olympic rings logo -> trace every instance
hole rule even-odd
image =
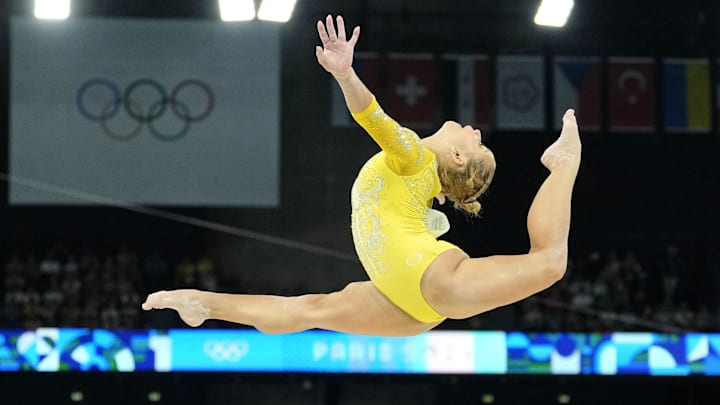
[[[211,340],[204,343],[203,348],[204,353],[217,363],[226,362],[236,362],[243,358],[249,351],[249,345],[247,341],[241,340],[229,340],[215,341]]]
[[[76,105],[82,116],[91,121],[100,123],[100,127],[107,136],[118,141],[123,141],[135,138],[146,124],[150,134],[161,141],[176,141],[188,133],[191,124],[202,121],[209,117],[214,109],[215,97],[211,87],[205,82],[195,79],[187,79],[180,82],[169,92],[156,80],[144,78],[133,81],[122,91],[114,81],[102,78],[93,78],[83,83],[76,92]],[[121,131],[111,128],[110,121],[121,113],[127,115],[134,123],[129,130]],[[157,121],[169,114],[172,117],[179,119],[181,123],[178,129],[171,131],[160,129]],[[199,92],[203,97],[194,97]],[[200,103],[194,100],[203,99]]]

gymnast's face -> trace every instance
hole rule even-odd
[[[448,121],[443,124],[441,130],[445,135],[449,144],[455,149],[456,155],[452,157],[460,164],[469,159],[480,159],[491,166],[495,167],[495,159],[493,153],[482,142],[482,135],[481,131],[468,125],[464,126],[454,121]]]

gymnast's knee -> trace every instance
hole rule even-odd
[[[568,250],[566,245],[550,248],[535,252],[539,258],[540,264],[549,277],[553,282],[558,281],[563,278],[567,269],[568,255]]]
[[[283,297],[284,301],[281,311],[273,316],[268,316],[258,320],[253,326],[260,331],[267,334],[285,334],[298,332],[318,327],[317,322],[319,308],[321,308],[324,294],[309,294],[305,295],[292,297]]]

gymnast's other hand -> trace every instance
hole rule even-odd
[[[342,78],[349,75],[353,60],[354,48],[358,40],[360,32],[360,27],[356,26],[353,30],[351,38],[347,41],[346,36],[344,21],[342,16],[337,15],[337,31],[334,25],[332,15],[327,15],[325,24],[321,21],[317,21],[317,27],[322,46],[316,46],[316,56],[319,64],[328,72],[337,78]]]
[[[202,300],[202,292],[195,290],[186,289],[184,290],[161,291],[150,294],[142,305],[143,310],[162,309],[171,309],[175,310],[184,322],[192,327],[196,327],[200,325],[209,318],[210,311]]]

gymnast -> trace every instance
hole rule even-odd
[[[572,192],[581,161],[581,143],[573,109],[565,112],[560,136],[542,154],[540,161],[550,172],[535,196],[526,219],[531,248],[527,254],[471,258],[454,244],[438,240],[428,214],[438,215],[430,208],[434,197],[442,204],[446,198],[458,209],[476,216],[481,207],[477,199],[486,191],[497,167],[493,153],[483,144],[481,131],[448,120],[432,135],[421,139],[411,130],[401,126],[386,114],[352,68],[354,48],[360,34],[360,27],[355,27],[348,41],[342,16],[335,20],[328,14],[325,23],[318,21],[317,27],[322,46],[315,47],[318,63],[337,80],[354,119],[369,133],[382,150],[367,161],[358,174],[351,191],[351,228],[356,251],[370,281],[353,282],[337,292],[289,297],[271,295],[229,294],[192,290],[161,291],[150,294],[142,305],[143,310],[172,308],[190,326],[199,326],[207,319],[217,319],[250,326],[269,334],[291,333],[316,328],[361,335],[396,336],[416,335],[434,328],[447,318],[464,319],[519,301],[549,287],[562,278],[566,269]]]

